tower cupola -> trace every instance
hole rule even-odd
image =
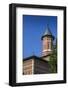
[[[52,53],[53,47],[53,43],[54,37],[51,32],[49,26],[47,26],[44,34],[43,35],[41,39],[42,39],[43,46],[42,55],[43,56],[45,56]]]

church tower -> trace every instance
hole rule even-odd
[[[42,39],[42,44],[43,44],[42,48],[43,48],[42,52],[42,56],[44,56],[48,55],[52,53],[53,46],[53,42],[54,38],[48,26],[47,27],[44,34],[41,39]]]

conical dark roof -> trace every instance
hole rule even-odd
[[[49,27],[47,27],[45,32],[44,35],[52,35],[51,31],[50,31]]]
[[[42,37],[43,40],[43,37],[50,36],[54,39],[54,37],[51,32],[49,26],[47,25],[46,29]]]

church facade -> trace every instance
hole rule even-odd
[[[38,74],[46,74],[50,73],[50,67],[48,61],[49,63],[50,58],[50,54],[52,54],[53,48],[53,43],[54,37],[51,32],[48,26],[47,26],[46,30],[44,34],[41,38],[42,42],[42,53],[41,57],[34,56],[34,55],[26,58],[24,59],[23,60],[23,74],[25,75]]]

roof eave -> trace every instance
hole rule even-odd
[[[45,35],[41,37],[41,39],[42,41],[44,37],[52,37],[54,41],[54,36],[52,35]]]

